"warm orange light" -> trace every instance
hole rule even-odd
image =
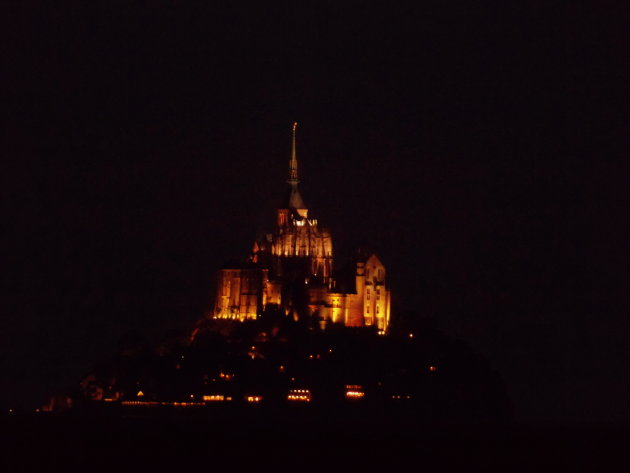
[[[409,337],[410,339],[414,338],[414,334],[413,333],[409,333]]]
[[[284,373],[285,371],[285,367],[282,365],[279,366],[279,371],[280,373]]]
[[[217,402],[221,402],[226,400],[224,395],[218,394],[214,394],[210,395],[203,395],[203,401]]]
[[[346,398],[351,399],[359,399],[364,398],[365,394],[361,385],[346,385],[345,388],[346,388],[346,392],[345,394]]]
[[[433,365],[430,365],[428,368],[430,372],[435,372],[437,369],[437,367]]]
[[[297,402],[311,402],[311,395],[310,390],[306,389],[293,389],[289,391],[287,396],[287,400]]]
[[[160,406],[183,407],[198,407],[206,405],[201,402],[170,402],[162,401],[164,402],[152,401],[123,401],[121,404],[125,406],[140,406],[149,407]]]
[[[143,390],[142,392],[141,390],[137,392],[137,397],[144,397],[144,395]]]
[[[156,401],[124,401],[120,404],[130,406],[156,406],[162,404]]]
[[[395,400],[410,399],[411,399],[411,395],[392,395],[391,398]]]
[[[257,395],[253,395],[255,396],[247,396],[246,399],[248,403],[259,403],[263,398],[264,397]]]
[[[365,393],[362,391],[346,391],[346,397],[349,399],[359,399],[364,397]]]

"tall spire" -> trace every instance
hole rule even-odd
[[[287,182],[291,184],[298,184],[298,167],[296,149],[296,130],[298,123],[294,121],[292,128],[292,150],[290,163],[289,170],[289,178]]]
[[[296,148],[296,134],[297,122],[294,122],[292,128],[292,150],[289,168],[289,175],[287,182],[289,185],[289,192],[286,201],[287,208],[298,209],[303,209],[303,217],[306,217],[306,208],[297,188],[298,186],[298,166]]]

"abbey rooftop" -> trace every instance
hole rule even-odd
[[[264,234],[255,241],[249,258],[241,264],[224,267],[220,272],[212,317],[222,319],[244,320],[255,319],[270,308],[279,308],[287,315],[296,318],[305,316],[318,318],[322,330],[330,323],[337,323],[351,327],[366,327],[375,326],[380,334],[385,334],[389,328],[391,308],[391,294],[386,283],[386,268],[376,255],[357,252],[351,274],[336,272],[333,265],[333,245],[330,231],[319,226],[317,219],[309,218],[309,211],[298,189],[298,164],[296,148],[296,133],[297,123],[294,123],[286,195],[277,213],[276,227],[273,233]]]

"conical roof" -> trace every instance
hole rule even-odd
[[[300,193],[297,188],[297,184],[290,183],[288,187],[286,195],[284,199],[283,204],[285,208],[294,209],[305,209],[306,207]]]

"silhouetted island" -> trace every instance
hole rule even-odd
[[[215,411],[242,408],[253,412],[267,408],[282,409],[303,406],[307,409],[337,412],[347,409],[364,410],[372,415],[400,413],[426,421],[495,421],[508,419],[509,404],[502,380],[483,357],[473,352],[466,344],[448,337],[428,323],[410,332],[408,327],[393,325],[388,336],[379,336],[376,328],[350,328],[335,324],[322,331],[312,319],[292,320],[279,311],[267,311],[255,321],[206,320],[196,328],[194,339],[172,339],[152,347],[143,342],[141,337],[130,334],[113,360],[98,367],[83,379],[78,390],[71,395],[76,409],[133,410],[147,414],[166,409],[209,410]]]
[[[258,237],[249,256],[243,261],[227,265],[218,272],[216,295],[211,312],[185,337],[173,338],[156,346],[147,346],[137,334],[126,337],[117,356],[85,377],[74,393],[54,399],[45,410],[58,410],[72,406],[76,409],[153,413],[172,408],[220,411],[239,409],[284,409],[307,405],[310,412],[341,413],[349,409],[390,416],[399,411],[403,417],[429,421],[499,421],[509,417],[509,402],[501,379],[485,359],[463,343],[448,338],[418,313],[391,315],[391,295],[382,261],[374,254],[358,249],[348,267],[334,269],[331,233],[311,217],[298,190],[298,165],[294,122],[286,192],[277,212],[276,230]]]
[[[126,336],[116,357],[93,370],[70,395],[54,399],[45,410],[61,410],[72,405],[75,411],[103,412],[153,416],[161,412],[177,410],[212,412],[214,416],[245,410],[251,414],[272,410],[279,416],[297,413],[338,416],[350,412],[373,417],[403,418],[424,421],[500,421],[509,418],[510,408],[503,382],[485,358],[473,352],[464,342],[453,340],[438,330],[431,319],[416,313],[391,314],[391,293],[386,281],[385,267],[375,254],[358,250],[347,268],[334,269],[331,231],[319,228],[317,220],[308,217],[308,211],[297,187],[296,127],[294,123],[286,193],[277,213],[276,231],[258,237],[249,256],[241,262],[231,263],[220,270],[213,309],[186,336],[173,337],[153,347],[143,342],[138,334]]]

